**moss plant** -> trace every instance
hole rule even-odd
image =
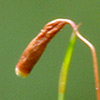
[[[47,45],[50,41],[56,34],[61,29],[63,28],[65,24],[67,24],[71,25],[71,26],[73,30],[73,31],[68,47],[63,64],[61,70],[59,82],[58,99],[59,100],[64,100],[65,89],[67,80],[68,74],[69,65],[71,60],[72,52],[73,51],[75,42],[76,36],[87,45],[90,49],[92,53],[94,69],[95,86],[96,92],[97,100],[100,100],[100,96],[99,81],[98,69],[96,53],[94,46],[79,33],[77,25],[72,21],[69,19],[57,19],[55,20],[54,20],[46,24],[39,34],[31,41],[22,54],[22,55],[19,60],[16,66],[16,67],[15,71],[18,76],[27,77],[31,71],[34,66],[37,62],[44,51]]]

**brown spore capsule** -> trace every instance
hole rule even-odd
[[[48,43],[55,35],[59,30],[60,32],[60,30],[65,24],[65,22],[63,21],[57,20],[53,20],[55,21],[52,21],[46,24],[39,34],[31,41],[22,54],[22,55],[19,60],[16,66],[16,67],[15,71],[18,76],[27,77],[28,75],[31,71],[34,66],[39,59],[46,47]]]

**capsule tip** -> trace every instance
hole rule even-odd
[[[21,71],[20,72],[20,68],[19,70],[17,66],[15,69],[15,71],[16,75],[20,77],[25,78],[29,75],[25,73]]]

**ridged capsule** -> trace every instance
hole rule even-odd
[[[16,66],[16,67],[15,71],[18,76],[27,77],[28,75],[31,71],[34,66],[39,59],[46,47],[48,43],[55,35],[65,24],[65,22],[58,19],[59,20],[50,21],[52,22],[47,23],[38,35],[31,41],[22,54],[22,55],[19,60]]]

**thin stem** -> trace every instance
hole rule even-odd
[[[77,36],[73,33],[72,33],[69,43],[66,54],[64,60],[61,70],[59,82],[59,89],[58,100],[64,100],[64,97],[66,85],[68,76],[68,72],[69,66],[71,60],[72,54],[74,48],[76,37]]]
[[[100,100],[100,94],[99,81],[98,67],[97,61],[96,52],[94,46],[87,40],[79,33],[75,24],[73,21],[66,19],[61,19],[67,23],[65,24],[70,24],[72,27],[77,37],[87,45],[90,49],[92,53],[93,60],[94,70],[95,84],[96,93],[97,99],[98,100]]]
[[[98,67],[96,54],[95,47],[81,35],[80,35],[78,31],[76,30],[75,32],[78,38],[84,42],[90,49],[92,53],[93,60],[94,70],[95,84],[96,93],[97,97],[97,100],[100,100],[100,93],[99,82],[99,78]]]

